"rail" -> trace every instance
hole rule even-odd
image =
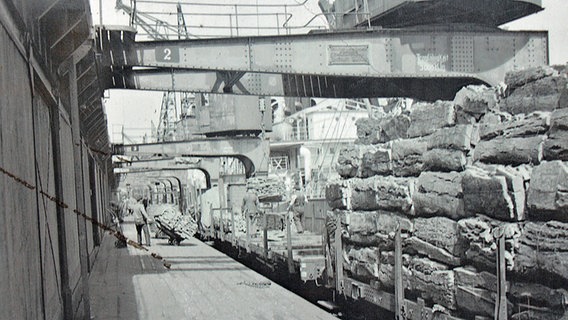
[[[290,3],[241,3],[189,2],[152,1],[148,0],[130,0],[130,6],[124,4],[122,0],[117,0],[115,8],[124,11],[130,15],[130,26],[144,30],[137,34],[141,36],[154,39],[158,38],[164,40],[189,37],[197,39],[204,38],[229,37],[255,35],[265,35],[301,33],[305,33],[314,30],[334,29],[338,13],[321,12],[319,8],[309,8],[307,0]],[[356,21],[367,20],[370,28],[370,18],[371,14],[365,0],[366,9],[342,13],[342,17],[349,17],[353,16]],[[186,24],[186,20],[192,22]],[[182,28],[186,32],[181,32]]]
[[[297,30],[303,33],[316,29],[328,29],[327,21],[322,13],[317,13],[308,7],[308,0],[289,3],[242,3],[186,2],[155,1],[141,0],[130,0],[130,7],[121,0],[116,0],[116,10],[122,10],[130,15],[130,25],[143,30],[138,35],[154,39],[157,37],[163,40],[188,37],[196,38],[232,37],[236,36],[278,34],[290,34]],[[305,22],[299,22],[307,12],[313,16]],[[185,30],[183,37],[180,31]],[[186,25],[185,21],[192,22]],[[210,34],[206,32],[216,31]]]

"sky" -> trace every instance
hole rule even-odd
[[[157,125],[161,105],[162,93],[158,92],[152,92],[121,90],[107,90],[105,102],[109,126],[109,132],[112,141],[117,142],[121,126],[124,125],[126,133],[130,135],[135,139],[139,139],[145,132],[149,133],[151,120]],[[551,64],[567,64],[568,58],[568,0],[542,0],[543,11],[505,25],[501,27],[511,30],[544,30],[549,32],[549,56]],[[319,10],[316,0],[309,0],[302,6],[294,6],[295,0],[200,0],[204,2],[223,4],[243,3],[248,4],[262,3],[267,4],[280,4],[285,3],[292,4],[286,9],[294,15],[290,25],[297,26],[304,26]],[[103,24],[110,25],[128,25],[128,15],[121,11],[115,10],[115,0],[90,0],[94,24],[100,24],[99,6],[102,1],[103,11]],[[228,30],[221,30],[205,31],[207,25],[212,19],[206,16],[200,17],[198,14],[212,9],[196,6],[190,9],[196,13],[187,24],[197,28],[190,28],[190,32],[197,35],[201,32],[228,32]],[[271,27],[277,23],[274,16],[268,15],[258,19],[252,15],[248,18],[239,20],[239,27],[253,27],[257,25]],[[239,14],[267,13],[262,9],[246,8],[240,7]],[[235,7],[216,7],[214,12],[223,13],[233,13]],[[162,5],[154,10],[159,11],[175,12],[175,6]],[[316,18],[309,26],[314,27],[320,27],[324,24]],[[235,22],[226,18],[217,18],[222,20],[222,25],[228,25]],[[260,34],[260,30],[250,29],[240,33],[247,32],[251,35]],[[130,0],[122,0],[126,4],[130,4]],[[168,19],[167,16],[159,15],[163,19]],[[274,29],[266,32],[276,32]],[[200,1],[191,1],[195,3]]]

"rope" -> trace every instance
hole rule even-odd
[[[137,249],[144,251],[149,251],[147,247],[141,245],[134,241],[127,238],[122,232],[115,230],[93,218],[88,216],[82,212],[77,209],[73,209],[72,212],[90,222],[96,226],[108,232],[119,240],[125,241],[129,245]],[[11,178],[18,183],[22,185],[31,190],[35,190],[37,187],[30,183],[10,172],[4,168],[0,167],[0,172],[1,172]],[[55,203],[59,207],[66,209],[70,208],[70,206],[61,200],[41,189],[40,188],[39,193],[49,200]],[[149,253],[153,258],[158,260],[163,261],[163,265],[168,269],[170,268],[171,264],[166,262],[165,259],[156,253]]]

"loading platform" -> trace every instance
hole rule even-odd
[[[186,240],[179,246],[172,246],[167,243],[167,239],[152,239],[152,246],[146,251],[130,246],[126,248],[114,248],[115,237],[106,235],[90,276],[91,308],[94,319],[337,319],[332,315],[213,248],[209,245],[194,238]],[[123,225],[124,234],[129,239],[136,239],[135,225],[127,220]],[[156,254],[164,259],[155,259]],[[168,264],[169,268],[164,267],[164,263]]]

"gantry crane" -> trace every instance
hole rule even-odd
[[[131,27],[138,27],[144,30],[152,40],[168,40],[173,34],[178,40],[185,39],[190,39],[190,35],[187,29],[183,12],[180,3],[177,4],[177,27],[172,26],[169,22],[159,19],[152,15],[137,10],[136,0],[131,1],[132,6],[125,5],[121,0],[117,0],[115,8],[123,11],[130,16],[129,23]],[[176,123],[179,118],[177,106],[176,91],[172,90],[168,90],[164,92],[161,105],[158,125],[155,136],[158,142],[175,140],[175,129]],[[182,91],[180,94],[180,102],[182,113],[186,116],[191,116],[192,105],[194,104],[195,96],[188,92]]]

